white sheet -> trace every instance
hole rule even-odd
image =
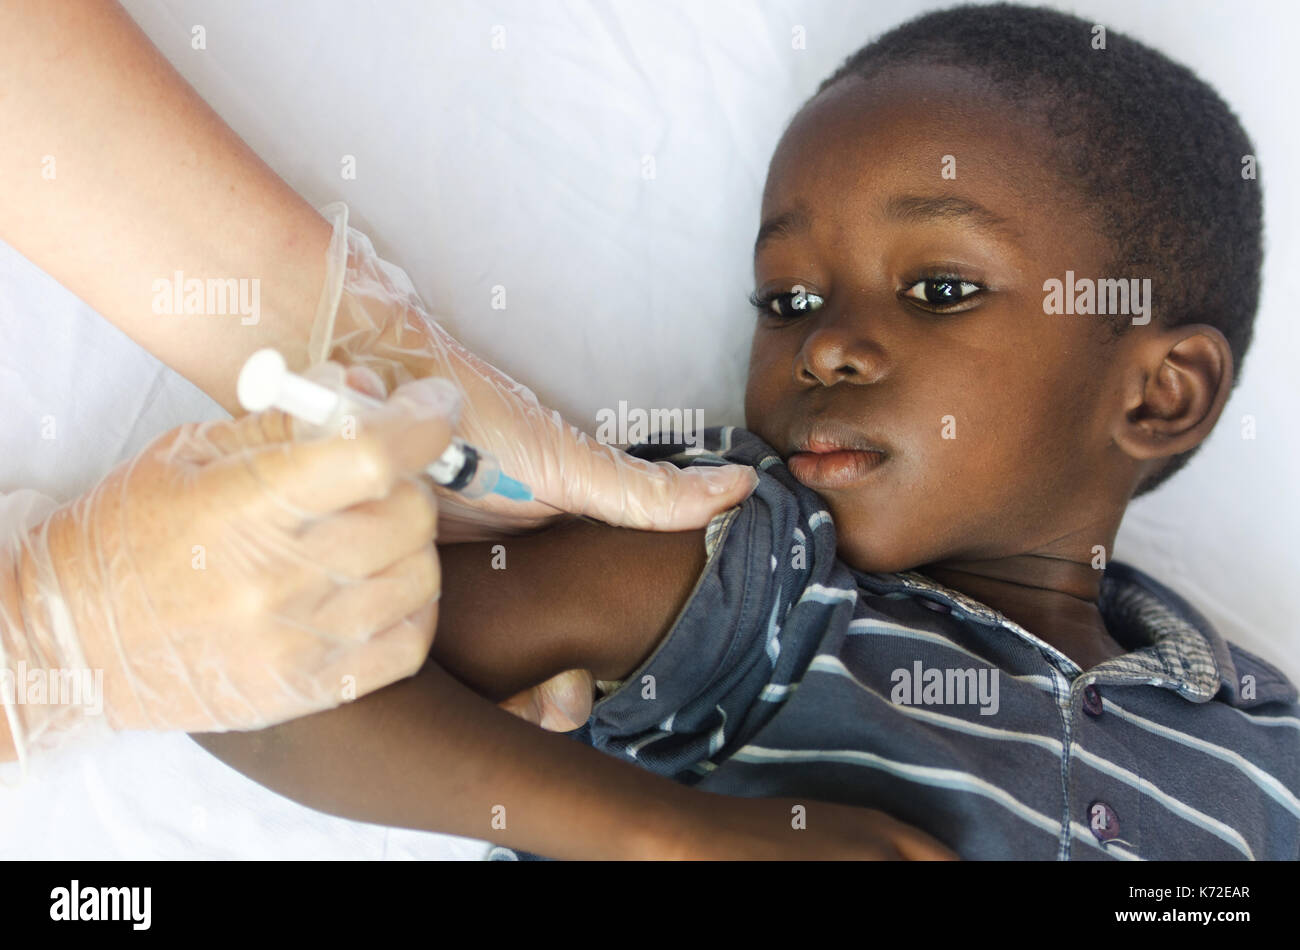
[[[454,333],[593,433],[597,409],[618,405],[703,408],[707,425],[740,422],[749,328],[749,257],[767,159],[785,123],[822,77],[870,37],[927,5],[775,1],[747,3],[424,2],[127,0],[128,9],[178,69],[272,167],[315,204],[343,198],[382,254],[403,265]],[[1300,94],[1282,17],[1296,17],[1287,5],[1242,2],[1228,7],[1109,0],[1087,4],[1090,14],[1191,62],[1237,109],[1259,149],[1270,233],[1263,303],[1244,379],[1213,438],[1184,473],[1130,509],[1116,552],[1179,589],[1230,637],[1300,677],[1300,634],[1287,598],[1297,578],[1300,466],[1294,420],[1300,339],[1287,309],[1300,217],[1296,177],[1284,174],[1300,144],[1290,107]],[[17,792],[0,792],[0,858],[299,857],[478,857],[483,843],[365,825],[319,815],[259,788],[178,735],[122,737],[82,758],[46,763],[49,775]],[[159,433],[185,420],[217,417],[221,410],[11,250],[0,244],[0,491],[26,486],[70,498]],[[1257,439],[1241,439],[1240,418],[1255,416]],[[494,284],[508,291],[505,311],[489,306]],[[38,437],[46,414],[56,418],[58,439]],[[190,48],[193,26],[205,27],[207,50]],[[346,155],[356,156],[357,179],[339,175]],[[805,30],[806,49],[791,49],[795,27]]]

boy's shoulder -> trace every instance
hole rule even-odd
[[[1230,679],[1224,677],[1224,688],[1232,694],[1235,704],[1246,708],[1269,702],[1280,702],[1296,705],[1300,698],[1295,684],[1277,667],[1240,646],[1229,641],[1224,641],[1232,658],[1235,676]]]

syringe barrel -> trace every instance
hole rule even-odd
[[[295,414],[309,422],[329,430],[341,428],[347,417],[384,404],[378,400],[349,388],[330,390],[298,377],[287,375],[282,393],[294,402]],[[499,465],[493,456],[479,451],[459,437],[453,436],[447,448],[437,461],[425,468],[437,484],[458,492],[469,499],[478,498],[491,492],[500,476]]]
[[[345,418],[384,405],[381,401],[348,388],[336,390],[291,373],[285,373],[282,379],[278,404],[285,411],[309,424],[331,430],[341,427]]]
[[[454,435],[448,447],[440,458],[426,469],[435,482],[468,498],[473,499],[489,494],[495,487],[500,476],[500,466],[494,456],[476,449]]]
[[[382,401],[342,385],[329,386],[288,371],[283,357],[277,350],[267,348],[256,352],[247,360],[238,380],[238,395],[242,405],[252,413],[274,406],[312,426],[328,431],[342,429],[347,418],[384,405]],[[478,450],[455,435],[440,458],[425,469],[436,483],[458,492],[468,498],[478,498],[490,493],[496,488],[501,478],[500,465],[492,455]],[[511,484],[518,498],[520,490],[527,492],[526,486]]]

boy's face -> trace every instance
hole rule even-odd
[[[1128,335],[1111,344],[1101,316],[1044,314],[1044,280],[1134,276],[1106,273],[1109,248],[1045,158],[1045,133],[954,68],[895,68],[868,82],[847,79],[826,92],[796,117],[773,156],[762,205],[762,221],[802,210],[809,224],[769,236],[755,252],[756,295],[787,294],[773,305],[782,315],[759,315],[753,338],[746,401],[746,425],[778,449],[797,478],[823,495],[838,528],[840,557],[863,571],[896,571],[953,559],[994,559],[1035,551],[1088,550],[1090,543],[1108,545],[1132,485],[1132,461],[1112,442]],[[790,457],[800,449],[828,450],[835,444],[884,452]]]

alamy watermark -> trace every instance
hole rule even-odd
[[[901,705],[979,705],[980,716],[997,714],[999,707],[999,670],[995,668],[926,668],[919,659],[913,663],[911,669],[899,668],[892,671],[890,681],[894,684],[890,697],[893,703]]]
[[[241,325],[255,325],[260,322],[260,278],[254,278],[185,278],[183,271],[175,271],[172,278],[156,278],[150,286],[153,294],[152,311],[159,315],[198,315],[202,316],[239,315]]]
[[[685,444],[688,452],[697,453],[703,451],[704,422],[702,409],[629,408],[628,402],[620,400],[617,409],[603,408],[596,412],[597,425],[596,440],[603,444]]]
[[[56,887],[51,891],[50,919],[54,921],[119,921],[130,922],[134,931],[149,930],[151,926],[151,886],[92,887],[82,885],[78,879],[72,879],[69,887]]]
[[[1133,315],[1133,325],[1146,325],[1151,319],[1151,278],[1109,279],[1076,278],[1073,271],[1067,269],[1064,282],[1053,277],[1043,282],[1045,314],[1118,315]]]
[[[103,669],[59,669],[27,668],[25,661],[19,661],[14,671],[0,666],[0,705],[60,705],[83,706],[91,716],[103,713]]]

